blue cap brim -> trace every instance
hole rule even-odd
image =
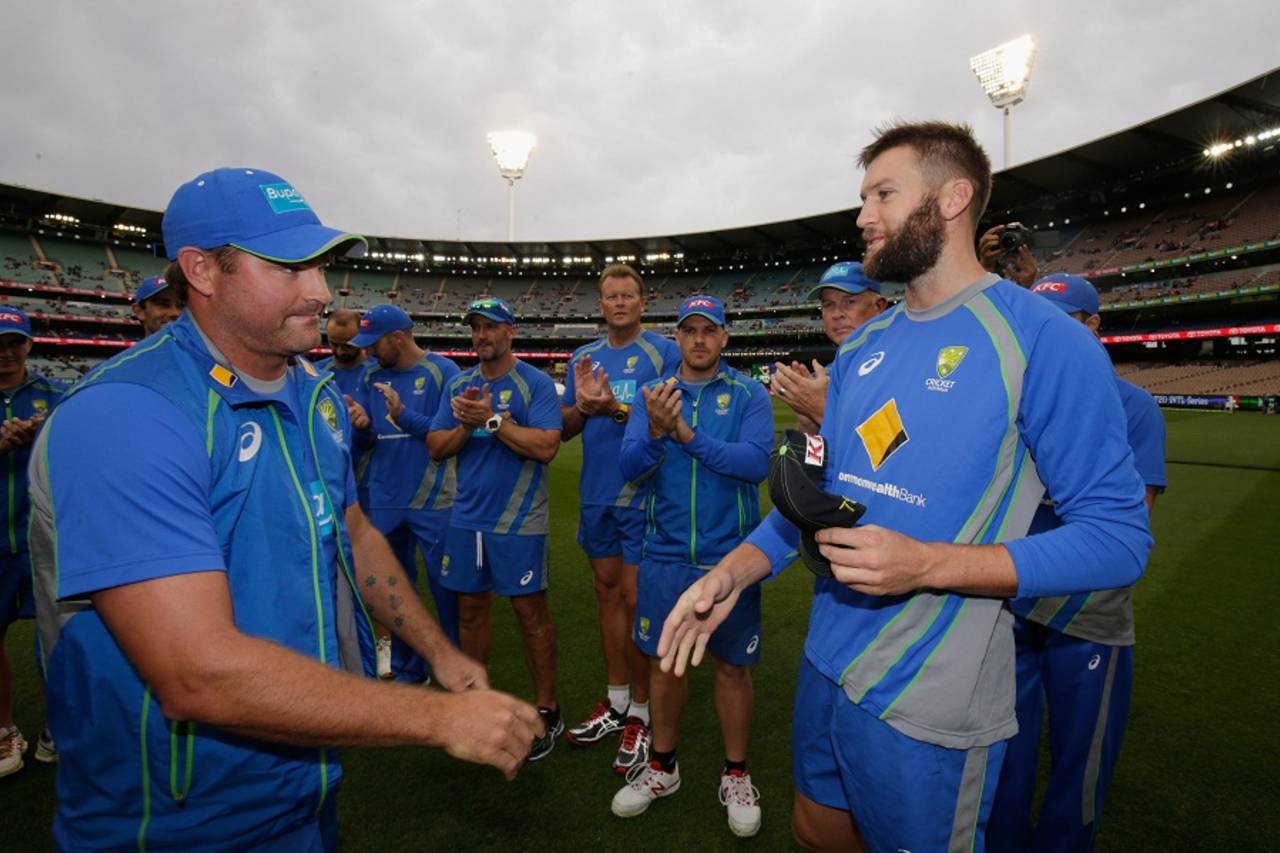
[[[467,311],[463,318],[463,322],[467,323],[472,315],[478,314],[498,323],[510,324],[514,325],[514,319],[502,315],[496,312],[491,312],[485,309],[476,308]]]
[[[677,326],[690,316],[700,316],[709,320],[721,328],[725,328],[727,324],[725,320],[717,317],[705,311],[699,310],[692,310],[679,317],[677,322]]]
[[[14,328],[0,328],[0,336],[11,334],[17,334],[28,338],[32,338],[32,334],[22,329]]]
[[[166,289],[170,286],[166,283],[158,287],[147,289],[140,289],[136,291],[133,300],[133,304],[138,305]]]
[[[363,349],[371,346],[384,336],[386,333],[363,332],[358,334],[348,341],[349,345]]]
[[[818,296],[822,290],[830,288],[854,295],[871,290],[872,292],[876,292],[872,288],[862,285],[843,283],[832,283],[820,284],[811,289],[807,297],[811,300]]]
[[[266,260],[278,263],[303,263],[336,251],[348,244],[339,254],[349,257],[362,257],[367,249],[366,238],[316,224],[307,224],[231,244],[236,248]]]

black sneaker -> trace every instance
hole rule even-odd
[[[582,746],[596,743],[608,736],[620,731],[624,725],[624,716],[612,708],[608,698],[596,703],[594,710],[583,722],[567,731],[566,738],[572,743]]]
[[[528,758],[530,762],[538,760],[550,754],[554,747],[557,738],[564,730],[564,724],[558,709],[554,710],[539,707],[538,712],[542,719],[546,731],[542,737],[535,739]]]
[[[618,750],[613,765],[614,772],[625,777],[633,768],[645,764],[649,761],[651,738],[650,726],[635,717],[628,717],[619,740]]]

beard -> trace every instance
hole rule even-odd
[[[944,243],[945,227],[934,195],[929,195],[911,212],[899,228],[887,236],[879,250],[864,257],[863,272],[875,281],[910,283],[930,271],[938,263]]]

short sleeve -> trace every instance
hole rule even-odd
[[[574,368],[578,359],[576,355],[569,360],[565,381],[565,390],[560,399],[560,403],[565,406],[573,406],[576,401],[576,391],[575,372]]]
[[[529,423],[523,425],[535,428],[560,430],[562,426],[562,417],[553,381],[545,374],[539,372],[535,382],[531,383],[531,399],[529,409]]]
[[[61,403],[48,425],[36,466],[43,466],[55,526],[60,598],[79,596],[99,590],[173,575],[226,569],[210,510],[210,465],[204,442],[193,423],[157,391],[136,385],[106,384],[85,389]]]

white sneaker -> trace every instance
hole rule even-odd
[[[385,636],[377,639],[376,648],[376,669],[377,677],[384,680],[388,680],[394,677],[391,664],[391,655],[392,645],[390,636]]]
[[[24,765],[23,756],[29,746],[16,726],[0,729],[0,778],[20,771]]]
[[[755,836],[761,828],[762,818],[759,802],[759,792],[751,783],[750,774],[734,770],[721,775],[719,794],[720,803],[727,807],[729,829],[737,836],[745,838]]]
[[[678,764],[669,772],[664,771],[659,762],[654,761],[646,764],[636,765],[627,775],[628,784],[617,792],[612,800],[611,809],[616,816],[625,818],[637,816],[643,813],[655,799],[672,794],[680,788],[680,778]]]

